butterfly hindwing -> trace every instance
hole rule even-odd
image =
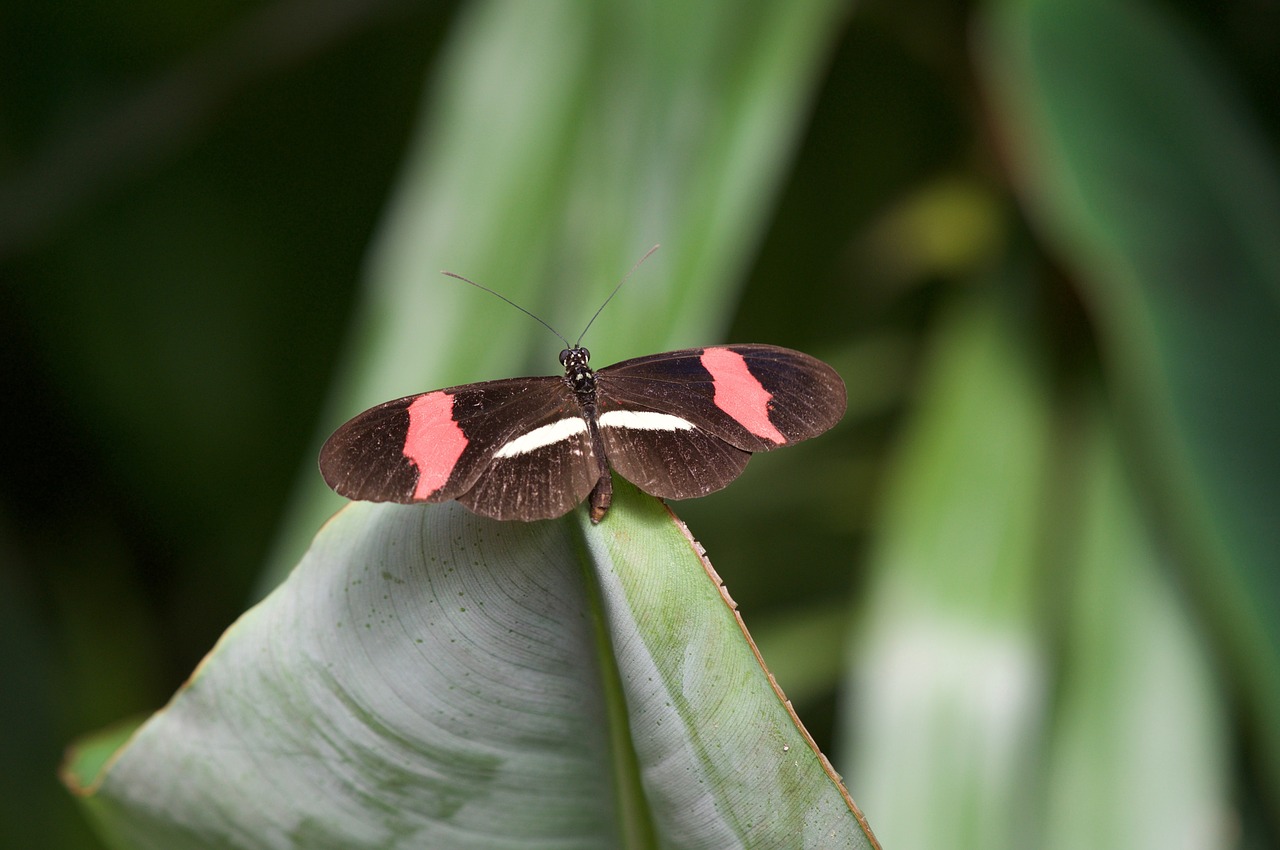
[[[645,417],[633,414],[622,416],[616,412],[602,416],[601,433],[611,467],[646,493],[664,498],[681,499],[698,497],[725,487],[740,475],[751,456],[750,452],[736,447],[705,431],[694,427],[659,428],[643,426]],[[635,419],[639,424],[626,424]]]
[[[473,486],[457,499],[475,513],[499,520],[529,520],[559,517],[571,510],[583,501],[596,483],[598,474],[594,463],[590,441],[584,428],[551,443],[510,456],[495,456]]]

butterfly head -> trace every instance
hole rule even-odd
[[[566,378],[575,390],[592,388],[594,383],[594,375],[589,366],[590,351],[582,346],[575,345],[561,351],[559,357],[560,362],[564,368]]]

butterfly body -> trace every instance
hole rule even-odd
[[[752,454],[818,435],[839,421],[847,404],[844,383],[830,366],[799,352],[768,345],[731,345],[682,350],[641,357],[592,371],[587,349],[575,345],[560,352],[564,375],[516,378],[453,387],[391,401],[364,412],[340,427],[321,448],[320,467],[325,480],[339,494],[358,500],[412,503],[457,500],[478,514],[499,519],[537,520],[558,517],[589,498],[592,522],[599,522],[609,510],[612,493],[611,468],[649,494],[676,500],[704,495],[726,486],[741,473]]]

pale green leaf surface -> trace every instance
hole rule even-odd
[[[1229,645],[1266,755],[1261,757],[1274,793],[1280,783],[1280,621],[1280,573],[1275,568],[1280,536],[1280,344],[1280,176],[1248,106],[1206,51],[1154,4],[1097,0],[1038,0],[992,4],[977,45],[997,124],[1034,222],[1079,284],[1092,313],[1123,411],[1140,437],[1132,445],[1155,485],[1147,490],[1187,555],[1178,562],[1194,571],[1200,597]]]
[[[90,795],[91,807],[111,832],[135,848],[356,848],[871,847],[850,801],[764,673],[737,618],[686,532],[654,501],[622,486],[607,521],[593,528],[580,510],[562,521],[525,524],[484,521],[454,503],[417,507],[353,504],[330,521],[288,580],[229,629],[186,687],[120,751]]]
[[[630,713],[633,739],[655,823],[665,842],[702,847],[871,847],[853,816],[852,803],[831,780],[830,768],[805,734],[797,735],[797,721],[762,668],[733,606],[708,563],[697,558],[696,545],[684,530],[673,536],[667,512],[647,499],[633,526],[621,534],[587,535],[588,547],[600,576],[605,612]]]
[[[598,836],[613,817],[609,759],[599,716],[605,703],[582,583],[569,541],[559,525],[482,523],[453,503],[433,508],[353,504],[330,522],[286,584],[234,624],[174,701],[141,730],[106,773],[99,795],[114,804],[118,821],[140,826],[132,837],[137,847],[171,847],[160,822],[200,838],[193,846],[292,847],[498,846],[593,847],[583,836]]]

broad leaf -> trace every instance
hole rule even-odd
[[[524,524],[484,521],[453,503],[434,506],[351,505],[327,524],[288,581],[231,627],[185,688],[115,756],[89,791],[91,807],[123,845],[136,848],[413,847],[489,848],[738,847],[872,847],[853,804],[764,669],[727,594],[687,533],[657,502],[623,486],[605,523],[592,527],[581,510],[559,521]]]

